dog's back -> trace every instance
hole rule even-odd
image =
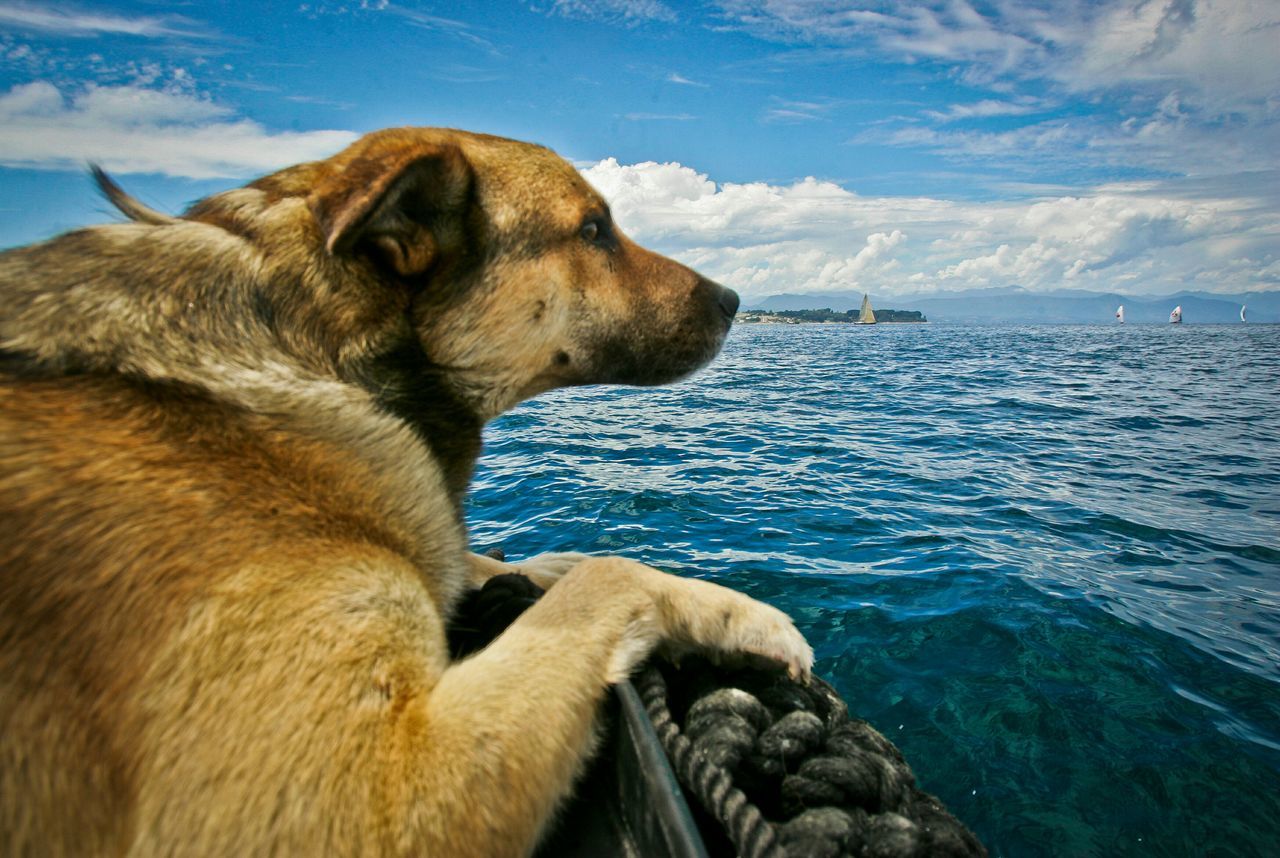
[[[181,317],[181,265],[235,272],[215,257],[228,240],[209,227],[122,224],[88,230],[0,256],[6,298],[0,328],[19,348],[0,353],[0,798],[0,830],[10,854],[104,854],[124,847],[163,852],[177,844],[195,855],[274,842],[305,850],[326,842],[319,818],[341,819],[358,780],[301,787],[310,809],[275,791],[282,781],[344,770],[330,756],[364,752],[359,721],[325,722],[318,694],[348,700],[360,697],[330,665],[359,659],[352,642],[367,640],[368,628],[342,628],[342,616],[359,616],[360,601],[384,600],[410,620],[398,634],[422,635],[422,652],[440,651],[437,615],[418,574],[403,561],[404,541],[365,461],[333,443],[175,377],[194,371],[186,363],[229,356],[212,348],[205,306],[190,321],[190,352],[169,346],[146,313],[168,304]],[[165,264],[146,265],[166,230],[204,240]],[[336,563],[345,575],[316,577],[315,568]],[[337,842],[356,843],[379,832],[367,829]]]

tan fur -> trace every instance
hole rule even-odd
[[[537,146],[449,130],[395,129],[367,136],[327,161],[300,165],[198,203],[179,218],[148,210],[100,175],[104,191],[136,222],[89,228],[0,255],[0,847],[3,855],[527,854],[592,750],[596,713],[606,691],[656,647],[763,656],[805,675],[812,654],[783,613],[708,582],[676,578],[621,558],[545,555],[514,567],[553,588],[486,650],[451,664],[443,629],[462,591],[512,566],[469,553],[461,509],[484,422],[533,394],[568,383],[662,383],[697,369],[719,350],[737,297],[675,263],[637,247],[610,225],[606,203],[562,159]]]

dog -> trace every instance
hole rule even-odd
[[[697,370],[719,351],[739,302],[735,293],[630,241],[613,222],[606,202],[567,162],[541,146],[455,130],[403,128],[370,133],[330,159],[295,166],[197,202],[178,218],[145,207],[99,172],[101,189],[130,220],[83,229],[0,254],[0,851],[8,855],[529,854],[593,751],[604,695],[655,649],[767,660],[803,679],[811,672],[812,652],[785,613],[710,582],[676,577],[624,558],[553,553],[513,565],[470,552],[462,506],[487,421],[537,393],[572,384],[662,385]],[[452,662],[444,629],[461,596],[495,574],[526,573],[548,592],[483,651]]]

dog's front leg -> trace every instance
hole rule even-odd
[[[442,855],[515,855],[528,853],[594,747],[594,722],[608,686],[626,677],[655,647],[665,644],[717,653],[755,655],[785,666],[793,675],[808,676],[813,653],[784,613],[730,590],[704,581],[681,579],[621,558],[591,558],[580,563],[482,652],[447,668],[424,702],[420,718],[405,719],[405,751],[420,739],[422,754],[401,810],[409,848]]]

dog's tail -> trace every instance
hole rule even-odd
[[[143,204],[125,192],[99,165],[91,163],[89,166],[94,179],[101,192],[120,212],[133,221],[155,225],[176,224],[180,219],[159,212]]]

